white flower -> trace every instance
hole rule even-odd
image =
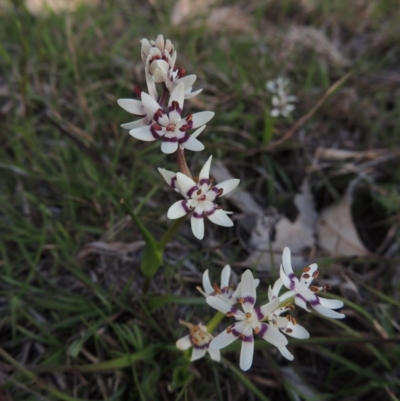
[[[274,287],[276,287],[272,292],[278,294],[283,284],[290,291],[280,296],[280,300],[282,301],[294,296],[295,304],[308,311],[307,304],[308,303],[318,312],[326,317],[340,319],[346,316],[331,309],[337,309],[343,307],[343,301],[323,298],[316,295],[319,291],[328,289],[327,286],[320,287],[310,286],[314,278],[318,277],[318,266],[314,263],[304,269],[300,279],[296,277],[293,271],[291,263],[291,256],[290,249],[287,247],[283,250],[282,263],[280,270],[280,278],[277,282]]]
[[[145,38],[141,40],[142,46],[142,59],[146,66],[146,70],[153,78],[156,83],[165,83],[167,88],[171,93],[181,82],[184,87],[184,98],[187,99],[195,96],[200,93],[202,89],[192,92],[192,87],[196,79],[196,75],[192,75],[184,76],[184,68],[177,69],[175,65],[177,54],[170,40],[164,40],[163,35],[158,35],[155,41],[149,41]]]
[[[232,305],[236,304],[239,301],[241,289],[241,282],[235,291],[234,286],[235,285],[229,284],[229,281],[231,273],[231,269],[229,265],[226,265],[221,272],[221,283],[219,288],[217,284],[212,285],[209,276],[209,272],[207,269],[203,274],[202,282],[203,284],[203,288],[197,287],[197,288],[205,297],[210,296],[215,296],[219,298]],[[260,280],[258,279],[254,279],[256,289],[259,284]]]
[[[256,300],[256,291],[254,279],[251,271],[247,270],[242,274],[241,287],[241,296],[239,301],[242,305],[243,311],[241,311],[216,296],[210,296],[206,298],[207,303],[214,308],[224,313],[229,317],[234,317],[238,321],[230,326],[211,341],[210,348],[218,350],[227,346],[240,337],[242,341],[240,359],[240,368],[243,370],[248,370],[252,364],[254,349],[254,342],[253,331],[262,338],[280,349],[286,346],[288,342],[285,336],[277,328],[263,321],[279,307],[279,299],[275,298],[270,302],[260,307],[254,307]]]
[[[290,80],[280,77],[275,81],[268,81],[266,84],[266,89],[273,94],[272,101],[273,108],[270,113],[272,117],[277,117],[280,115],[286,117],[296,108],[292,103],[297,101],[297,96],[292,96],[287,94],[287,88]]]
[[[180,320],[179,323],[189,328],[190,334],[183,337],[176,342],[177,348],[181,350],[186,350],[193,346],[191,361],[194,361],[201,358],[205,356],[207,351],[213,361],[220,362],[220,350],[215,350],[209,349],[209,345],[213,337],[207,330],[207,327],[201,324],[196,325]]]
[[[215,113],[207,111],[188,115],[183,120],[181,117],[184,101],[184,88],[182,82],[172,91],[168,104],[168,116],[162,109],[155,99],[143,92],[141,95],[142,103],[145,111],[145,115],[151,117],[151,124],[135,128],[129,131],[129,134],[138,139],[145,141],[152,141],[161,138],[162,142],[161,148],[162,152],[169,154],[174,152],[178,149],[178,144],[189,150],[196,151],[200,151],[204,149],[204,145],[196,139],[197,131],[192,135],[188,134],[188,130],[198,128],[202,131],[204,125],[213,117]]]
[[[127,129],[133,129],[144,126],[148,125],[153,120],[153,116],[148,113],[145,108],[141,100],[131,99],[118,99],[117,101],[118,105],[128,112],[143,118],[132,122],[122,124],[121,127]],[[148,72],[146,70],[146,81],[149,95],[155,100],[157,100],[157,92],[154,81]]]
[[[212,157],[211,155],[201,171],[197,182],[180,172],[176,174],[163,169],[158,169],[168,184],[183,195],[187,199],[174,203],[169,209],[167,215],[169,219],[177,219],[189,213],[191,214],[191,225],[192,231],[196,238],[203,239],[204,235],[204,217],[206,217],[215,224],[227,227],[233,226],[233,222],[227,215],[228,212],[222,210],[219,206],[214,203],[216,199],[227,194],[237,187],[240,181],[239,179],[231,179],[223,182],[217,185],[213,185],[213,179],[208,178],[211,164]]]
[[[290,305],[286,306],[282,306],[278,308],[272,313],[267,317],[267,321],[272,325],[277,328],[283,333],[292,337],[300,339],[306,339],[310,337],[308,332],[303,326],[299,325],[293,317],[289,315],[282,317],[281,315],[294,309],[294,305]],[[268,292],[268,296],[269,302],[277,298],[282,285],[279,278],[274,285],[273,288],[269,287]],[[294,359],[293,355],[288,351],[286,347],[283,347],[278,349],[286,359],[292,360]]]

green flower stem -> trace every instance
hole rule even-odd
[[[221,312],[217,312],[213,318],[208,322],[207,327],[207,331],[210,333],[212,333],[225,316],[225,314]]]
[[[122,207],[127,214],[129,214],[141,233],[146,244],[145,247],[145,251],[141,263],[141,270],[144,276],[147,277],[145,288],[148,288],[149,283],[149,279],[151,279],[162,265],[163,249],[160,244],[152,235],[142,223],[133,211],[125,202],[122,198],[120,202]]]
[[[159,243],[160,243],[161,248],[164,249],[167,244],[168,244],[179,229],[181,225],[185,220],[187,216],[184,216],[180,218],[175,220],[161,239]]]
[[[280,302],[279,307],[279,308],[286,307],[294,303],[295,299],[295,295],[293,295],[293,296]]]
[[[271,141],[273,136],[273,132],[276,120],[276,118],[271,116],[269,108],[266,108],[264,112],[264,124],[263,141],[265,145],[268,145]]]

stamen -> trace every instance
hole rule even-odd
[[[292,329],[288,328],[284,331],[286,331],[286,333],[291,333],[294,331]]]
[[[246,312],[245,316],[246,316],[247,319],[250,319],[252,316],[250,312]]]
[[[303,273],[303,278],[308,279],[310,278],[310,275],[306,273]]]
[[[245,335],[243,333],[239,335],[239,338],[243,340],[245,339]]]
[[[257,335],[260,330],[260,328],[259,327],[255,327],[254,330],[254,331]]]
[[[226,316],[229,317],[233,317],[234,316],[234,312],[230,311],[231,312],[226,313]]]
[[[239,303],[243,304],[245,300],[244,299],[243,297],[240,297],[238,300]]]
[[[226,331],[229,335],[232,331],[232,328],[230,327],[229,326],[226,330]]]
[[[317,271],[319,270],[315,271],[312,275],[313,278],[317,278],[319,275],[319,271]]]
[[[332,288],[331,285],[324,285],[323,287],[323,291],[325,291],[325,292],[330,290]]]
[[[199,177],[198,176],[194,176],[193,179],[194,182],[197,183],[199,182]]]
[[[319,292],[321,289],[320,287],[314,286],[310,286],[310,290],[315,293]]]
[[[288,306],[288,309],[293,310],[295,309],[295,305],[292,304]]]
[[[216,283],[214,283],[213,286],[213,288],[216,294],[221,294],[221,290],[220,289]]]
[[[305,267],[303,270],[304,273],[306,273],[312,269],[308,266],[309,267]]]
[[[198,196],[199,195],[202,193],[202,190],[200,189],[196,192]]]

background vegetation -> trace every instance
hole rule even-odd
[[[0,138],[0,271],[0,400],[7,400],[308,400],[397,400],[400,395],[399,295],[400,141],[400,9],[396,0],[270,1],[236,1],[233,10],[212,14],[216,7],[232,7],[232,1],[212,4],[205,13],[183,18],[174,1],[101,1],[76,8],[73,12],[29,11],[21,0],[0,7]],[[217,114],[201,137],[208,153],[223,161],[264,210],[274,210],[293,219],[297,212],[292,201],[306,175],[310,175],[317,212],[339,199],[356,177],[361,180],[352,209],[358,232],[369,252],[365,256],[339,257],[316,248],[303,251],[316,256],[323,274],[320,280],[334,284],[333,293],[345,301],[345,321],[328,321],[313,314],[303,314],[301,322],[312,334],[308,341],[289,341],[296,360],[289,364],[265,343],[259,343],[252,369],[245,374],[238,369],[238,347],[226,349],[221,365],[206,358],[189,365],[174,343],[186,333],[177,318],[205,323],[213,314],[195,289],[206,267],[217,282],[221,268],[228,262],[239,276],[248,252],[243,224],[248,217],[236,212],[237,228],[229,230],[208,226],[205,241],[195,241],[186,223],[167,250],[165,265],[152,283],[149,295],[143,295],[139,265],[143,244],[137,229],[120,208],[119,199],[126,199],[158,238],[170,224],[165,215],[176,196],[163,182],[155,167],[175,168],[175,160],[160,153],[158,145],[136,141],[118,126],[132,118],[115,103],[119,97],[133,97],[134,85],[144,86],[139,40],[143,37],[154,39],[159,32],[172,40],[178,51],[178,65],[199,76],[194,88],[205,88],[202,94],[185,104],[188,111],[213,110]],[[271,104],[264,83],[281,75],[291,78],[291,92],[300,98],[292,118],[279,120],[272,132],[268,127],[266,110]],[[285,136],[300,118],[310,111],[332,85],[350,71],[351,75],[298,130]],[[352,151],[354,156],[316,163],[316,153],[320,148]],[[260,272],[262,300],[270,283],[276,278],[276,269]],[[202,165],[204,154],[188,156],[194,172]],[[191,10],[201,8],[198,0]]]

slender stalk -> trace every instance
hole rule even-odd
[[[181,225],[184,221],[186,219],[186,215],[174,221],[167,231],[164,235],[159,242],[162,249],[166,248],[165,247],[176,233],[179,229]]]
[[[217,312],[213,318],[209,321],[207,325],[207,329],[209,333],[212,333],[225,316],[225,314],[221,312]]]
[[[192,176],[189,169],[185,158],[184,151],[184,150],[179,147],[181,146],[178,146],[178,148],[176,152],[175,151],[176,158],[180,172],[184,174],[190,178],[192,178]]]

